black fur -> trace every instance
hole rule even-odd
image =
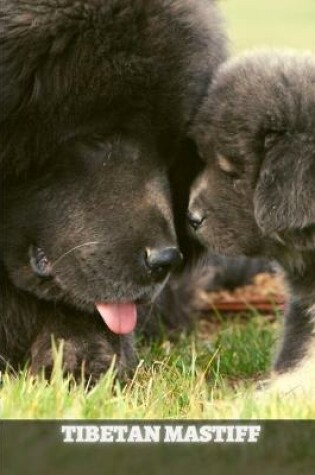
[[[187,332],[193,330],[198,319],[205,311],[204,293],[226,290],[233,291],[238,287],[250,284],[254,276],[263,272],[274,273],[274,267],[269,260],[258,258],[247,258],[243,256],[230,257],[212,254],[200,255],[180,272],[175,273],[163,291],[152,306],[143,313],[139,329],[148,339],[164,336],[166,331],[168,338],[176,338],[182,335],[182,331]]]
[[[302,386],[315,381],[315,350],[314,329],[315,307],[315,75],[315,58],[309,54],[299,56],[292,53],[266,53],[262,52],[234,60],[221,67],[197,118],[193,131],[207,165],[205,172],[198,178],[192,190],[189,209],[190,222],[198,220],[197,235],[206,246],[220,252],[267,256],[278,261],[284,270],[290,291],[291,301],[286,314],[286,324],[282,346],[275,364],[275,370],[277,374],[293,371],[292,384]]]
[[[226,56],[220,16],[213,1],[205,0],[78,0],[2,0],[0,11],[0,142],[1,209],[0,238],[0,368],[8,364],[16,368],[30,360],[33,369],[51,365],[51,336],[65,340],[65,368],[78,373],[84,360],[88,375],[98,376],[106,369],[113,354],[118,354],[118,366],[124,366],[134,361],[132,337],[120,337],[110,334],[95,311],[95,302],[149,302],[161,288],[167,274],[151,272],[144,263],[146,249],[177,248],[179,239],[184,254],[189,249],[185,220],[189,184],[201,166],[194,145],[187,137],[187,130],[194,117],[215,70]]]

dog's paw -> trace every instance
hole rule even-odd
[[[68,336],[53,333],[48,329],[43,329],[32,344],[31,351],[31,374],[37,374],[43,371],[46,378],[50,379],[56,366],[60,357],[62,370],[65,375],[70,374],[78,381],[84,379],[84,381],[95,382],[112,367],[120,379],[124,379],[130,372],[136,363],[132,336],[128,336],[120,337],[103,333],[91,332],[87,334],[79,334]]]

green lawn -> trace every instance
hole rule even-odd
[[[220,3],[227,19],[227,24],[231,42],[231,52],[237,52],[244,49],[256,47],[278,47],[282,48],[307,49],[311,50],[315,52],[315,4],[314,0],[265,0],[261,1],[249,0],[221,0]]]
[[[133,379],[124,385],[118,384],[111,370],[92,390],[86,390],[85,385],[77,385],[70,379],[62,379],[60,355],[56,357],[56,366],[50,385],[42,377],[32,378],[23,373],[14,377],[5,375],[3,379],[3,387],[0,393],[0,418],[131,418],[184,418],[242,418],[246,419],[287,418],[295,418],[306,419],[315,417],[315,407],[313,398],[308,401],[293,395],[282,397],[275,395],[265,395],[256,391],[256,382],[267,374],[276,337],[278,324],[275,318],[249,314],[240,318],[201,321],[193,335],[184,336],[175,344],[163,339],[150,345],[139,344],[140,364]]]
[[[200,322],[198,331],[189,336],[183,335],[179,342],[174,344],[165,339],[149,346],[139,343],[139,357],[141,362],[133,380],[123,387],[113,380],[113,375],[110,371],[96,387],[89,391],[62,378],[60,369],[61,364],[57,357],[55,372],[50,386],[41,378],[31,378],[25,373],[11,377],[3,375],[0,393],[0,417],[5,418],[198,418],[315,418],[315,405],[313,400],[309,401],[293,396],[282,397],[257,394],[254,387],[258,379],[263,378],[270,366],[271,356],[277,336],[277,323],[273,320],[262,316],[249,314],[245,319],[222,319],[213,323]],[[226,15],[234,52],[247,48],[259,46],[286,47],[315,50],[315,0],[265,0],[260,2],[252,0],[220,0]]]

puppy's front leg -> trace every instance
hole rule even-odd
[[[283,337],[279,353],[275,361],[271,389],[281,393],[302,392],[315,394],[315,307],[303,302],[293,297],[291,301],[285,317],[285,323]]]

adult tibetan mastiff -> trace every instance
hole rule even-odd
[[[119,369],[133,362],[132,332],[137,322],[137,305],[149,302],[157,295],[173,268],[179,264],[190,245],[184,227],[189,184],[200,166],[194,144],[188,137],[187,132],[216,69],[226,56],[225,38],[215,2],[206,0],[2,0],[0,11],[0,167],[1,193],[0,256],[0,370],[9,366],[17,368],[29,360],[34,371],[44,366],[49,373],[52,363],[51,338],[63,339],[65,369],[79,375],[83,362],[86,374],[96,377],[104,371],[115,353]]]
[[[275,386],[281,390],[315,388],[315,57],[310,54],[297,55],[289,52],[261,52],[250,54],[227,63],[220,68],[196,119],[193,131],[207,166],[193,187],[190,201],[189,221],[196,234],[205,245],[218,251],[232,254],[263,255],[278,261],[284,270],[291,297],[286,313],[283,342],[275,363]]]

